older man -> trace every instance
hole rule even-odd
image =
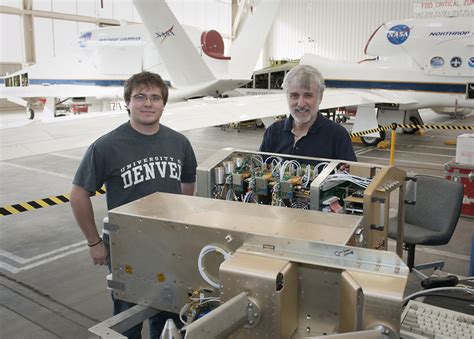
[[[319,111],[319,106],[322,100],[325,87],[323,77],[314,67],[307,65],[300,65],[293,68],[286,76],[283,83],[283,89],[286,93],[291,116],[283,120],[277,121],[267,129],[259,151],[313,157],[357,161],[348,132],[341,126],[323,116]]]

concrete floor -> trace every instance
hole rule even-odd
[[[88,338],[87,328],[111,316],[110,292],[106,291],[105,268],[93,266],[82,234],[75,222],[68,203],[0,218],[0,338]],[[69,192],[72,178],[93,132],[82,140],[78,134],[72,143],[55,142],[61,138],[56,135],[48,145],[34,128],[23,130],[23,134],[15,133],[13,128],[1,130],[2,160],[0,164],[1,177],[0,186],[0,206],[8,205]],[[455,146],[445,145],[446,139],[454,139],[461,132],[429,130],[423,136],[411,135],[398,135],[396,147],[396,165],[410,172],[443,176],[444,164],[455,157]],[[217,150],[226,147],[250,150],[257,150],[264,130],[240,130],[211,127],[185,132],[194,147],[199,163],[205,160]],[[467,276],[474,224],[473,219],[461,218],[450,244],[437,247],[417,247],[416,262],[422,262],[443,259],[447,262],[443,271]],[[355,144],[355,148],[359,162],[388,164],[389,151]],[[474,115],[462,120],[453,120],[448,117],[425,113],[425,123],[474,125]],[[92,198],[98,226],[102,224],[102,218],[106,215],[105,196]],[[407,293],[419,290],[416,279],[411,277]],[[96,133],[102,133],[91,118],[89,128]],[[24,151],[27,147],[14,140],[24,140],[28,142],[28,150],[35,149],[34,153]],[[61,131],[61,137],[68,137],[66,131]],[[89,131],[85,124],[81,131]],[[9,122],[15,120],[9,117]]]

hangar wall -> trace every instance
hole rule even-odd
[[[22,39],[21,21],[19,16],[15,15],[0,14],[0,62],[23,62],[24,54]]]
[[[286,59],[298,59],[305,53],[314,53],[324,57],[336,59],[357,61],[366,58],[363,52],[366,43],[373,31],[383,23],[390,20],[410,18],[414,17],[414,0],[283,0],[279,13],[268,38],[266,49],[264,53],[264,60],[273,59],[277,60]]]

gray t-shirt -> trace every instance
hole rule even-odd
[[[191,144],[185,136],[161,124],[160,129],[155,135],[145,135],[138,132],[127,122],[100,138],[90,145],[83,158],[74,178],[73,183],[92,193],[99,189],[105,182],[107,193],[107,205],[109,210],[156,192],[181,193],[181,183],[195,183],[197,162]]]

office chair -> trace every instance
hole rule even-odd
[[[406,201],[416,201],[414,205],[405,204],[405,218],[404,239],[405,249],[407,249],[407,265],[409,269],[422,278],[427,277],[418,270],[430,268],[442,268],[445,262],[441,261],[414,266],[415,256],[415,249],[416,245],[427,245],[434,246],[447,244],[450,240],[458,222],[462,206],[464,187],[460,182],[451,181],[441,178],[423,175],[415,175],[416,183],[411,183],[408,188],[406,196]],[[393,239],[397,239],[397,222],[396,218],[391,218],[389,228],[389,237]]]

